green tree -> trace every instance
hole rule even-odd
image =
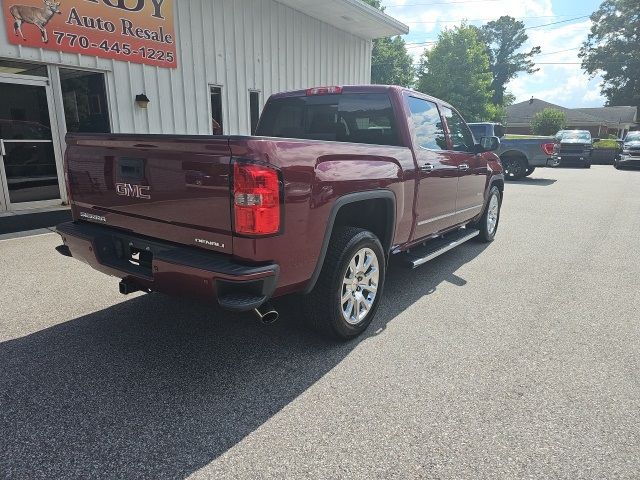
[[[552,108],[545,108],[545,109],[535,114],[531,123],[531,127],[534,134],[539,135],[554,135],[566,126],[566,114],[560,110]]]
[[[492,92],[491,88],[492,76],[489,67],[489,59],[484,43],[479,39],[477,29],[464,24],[441,32],[436,43],[433,48],[424,52],[418,68],[417,89],[422,92],[442,99],[454,105],[468,121],[489,119],[496,113],[492,106]]]
[[[601,5],[598,10],[591,15],[592,27],[587,40],[583,45],[579,55],[582,60],[582,68],[593,77],[598,73],[602,73],[603,80],[602,93],[607,99],[607,105],[627,105],[640,106],[640,2],[636,0],[606,0]]]
[[[415,74],[412,57],[408,53],[404,39],[398,37],[376,39],[373,41],[371,75],[373,84],[377,84],[398,85],[408,87],[413,85]],[[383,11],[380,0],[363,0],[368,4]]]
[[[492,100],[495,105],[504,105],[504,98],[507,84],[521,72],[532,73],[537,71],[532,58],[542,51],[538,45],[527,52],[520,52],[521,48],[528,39],[524,23],[510,16],[501,16],[498,20],[492,21],[481,27],[479,32],[481,40],[486,43],[493,80],[492,85],[493,95]]]
[[[412,87],[415,77],[412,57],[408,53],[406,47],[405,42],[400,36],[392,38],[387,38],[375,39],[373,44],[371,74],[373,84],[398,85],[406,87]]]

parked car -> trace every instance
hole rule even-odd
[[[268,100],[254,137],[204,137],[171,135],[75,134],[67,135],[66,173],[71,185],[88,171],[101,175],[99,192],[69,190],[74,221],[56,227],[64,242],[58,252],[78,259],[104,273],[120,278],[120,292],[156,291],[214,301],[230,311],[255,311],[264,322],[277,319],[277,312],[266,305],[270,298],[297,293],[309,295],[303,303],[309,323],[323,332],[345,340],[362,334],[374,317],[383,292],[387,263],[392,256],[414,268],[469,240],[493,241],[498,228],[504,188],[503,169],[493,151],[500,146],[497,137],[483,137],[476,143],[467,125],[451,104],[398,86],[350,86],[317,88],[274,95]],[[207,182],[210,189],[193,189],[185,181],[186,169],[194,169],[186,158],[208,165],[207,174],[220,180]]]
[[[634,131],[628,133],[623,142],[622,151],[614,162],[614,167],[617,169],[621,169],[629,167],[640,167],[640,131]]]
[[[553,156],[559,166],[563,167],[568,166],[579,166],[585,168],[591,168],[591,158],[593,150],[593,144],[601,139],[593,138],[588,130],[562,130],[556,134]]]
[[[499,123],[484,122],[482,123],[470,123],[469,125],[476,138],[480,138],[484,136],[496,136],[501,138],[501,145],[496,153],[500,158],[504,168],[506,180],[519,180],[532,174],[538,167],[556,166],[552,158],[553,154],[554,141],[552,137],[527,138],[505,139],[505,128]]]

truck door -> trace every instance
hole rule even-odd
[[[484,197],[488,172],[486,159],[480,154],[475,154],[475,141],[470,129],[459,114],[450,108],[442,107],[442,113],[447,123],[450,141],[450,155],[459,170],[459,179],[457,189],[456,214],[455,223],[462,223],[475,217],[482,212],[484,205]]]
[[[458,174],[458,169],[456,161],[448,150],[442,117],[436,104],[427,100],[409,96],[407,98],[413,130],[413,142],[418,171],[418,182],[415,206],[415,223],[412,241],[431,236],[453,224],[456,213],[456,205]]]

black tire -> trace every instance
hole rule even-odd
[[[520,180],[525,177],[528,168],[527,160],[522,157],[513,156],[509,156],[501,159],[503,164],[504,172],[505,179],[515,181]]]
[[[365,331],[375,316],[383,291],[386,269],[386,260],[382,245],[377,237],[369,231],[363,229],[351,227],[339,227],[333,232],[320,275],[313,291],[309,294],[304,306],[305,316],[310,326],[319,332],[334,339],[347,340],[353,339]],[[376,295],[368,313],[360,323],[354,325],[347,322],[343,315],[341,304],[341,297],[343,293],[343,281],[348,270],[349,264],[354,257],[363,247],[372,250],[377,258],[379,275]]]
[[[528,177],[533,174],[536,169],[536,167],[530,167],[526,170],[525,177]]]
[[[488,243],[493,242],[497,233],[499,226],[502,201],[502,196],[500,190],[495,186],[491,188],[488,199],[486,203],[485,210],[482,216],[478,222],[471,226],[480,230],[480,235],[476,236],[476,240],[482,243]],[[497,197],[497,218],[493,231],[490,231],[488,219],[493,197]]]
[[[591,163],[586,163],[584,166],[585,169],[590,169],[591,167]]]

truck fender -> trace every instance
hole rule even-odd
[[[331,237],[333,232],[335,221],[340,210],[347,205],[365,200],[384,199],[389,206],[388,214],[391,216],[391,226],[388,232],[388,242],[384,239],[380,239],[387,255],[388,256],[395,233],[396,223],[396,198],[394,193],[390,190],[374,190],[370,191],[360,192],[345,195],[338,198],[333,205],[328,219],[319,257],[316,264],[314,271],[303,293],[308,294],[313,290],[320,275],[325,259]]]

